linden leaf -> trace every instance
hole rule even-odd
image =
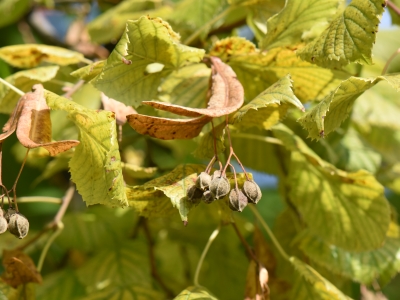
[[[59,66],[46,66],[17,72],[12,75],[5,78],[5,80],[22,91],[27,92],[31,91],[33,85],[41,82],[45,82],[50,80],[54,78],[59,70]],[[3,113],[10,114],[14,109],[20,97],[21,96],[17,94],[5,85],[0,84],[0,112]]]
[[[31,5],[32,5],[32,1],[30,0],[4,0],[0,2],[0,27],[4,27],[13,23],[21,19],[29,10]]]
[[[344,81],[329,95],[322,101],[297,120],[309,133],[309,137],[313,139],[318,139],[325,136],[339,127],[342,122],[348,117],[352,110],[353,105],[355,101],[361,94],[375,85],[380,81],[385,80],[389,82],[395,90],[399,90],[400,82],[400,75],[385,75],[367,79],[364,78],[352,77]]]
[[[311,267],[301,261],[295,257],[290,257],[290,261],[299,275],[300,275],[297,279],[295,285],[292,290],[291,299],[310,299],[333,300],[348,300],[352,299],[345,295],[331,283]]]
[[[302,60],[296,56],[296,52],[297,47],[287,48],[274,48],[265,53],[255,48],[254,44],[242,38],[232,37],[216,42],[209,54],[220,57],[225,61],[233,68],[239,80],[243,84],[246,99],[253,99],[281,78],[290,73],[293,83],[293,89],[294,93],[303,103],[312,100],[321,100],[340,84],[343,80],[349,78],[348,74],[342,71],[322,68]]]
[[[8,137],[16,130],[18,121],[22,111],[24,105],[25,99],[25,97],[21,97],[16,106],[12,114],[6,124],[4,125],[3,130],[4,134],[0,134],[0,142],[4,141],[4,140]]]
[[[22,68],[31,68],[39,65],[42,61],[57,64],[63,66],[77,63],[86,61],[83,55],[80,53],[63,48],[54,46],[31,44],[25,44],[23,45],[16,45],[8,46],[0,48],[0,58],[7,62],[9,64],[15,67]]]
[[[292,82],[289,74],[287,75],[268,88],[254,99],[237,111],[229,120],[233,123],[238,123],[242,126],[248,127],[257,126],[266,129],[268,129],[274,125],[285,116],[285,114],[290,104],[293,105],[303,111],[305,110],[304,107],[294,94],[292,90]],[[275,111],[277,114],[277,118],[274,117]]]
[[[353,0],[345,9],[342,14],[338,15],[321,35],[296,53],[303,59],[321,66],[331,68],[335,67],[339,68],[353,62],[364,64],[372,64],[372,59],[371,54],[381,16],[384,10],[386,0],[372,0],[368,1],[360,0]]]
[[[224,63],[218,57],[210,57],[212,68],[212,85],[211,96],[209,100],[207,108],[190,108],[178,105],[168,103],[153,101],[143,101],[143,104],[151,106],[157,109],[168,111],[180,115],[190,117],[197,117],[201,116],[218,117],[230,114],[238,109],[243,105],[244,99],[244,92],[243,87],[237,78],[235,73],[232,68]]]
[[[125,185],[122,177],[121,162],[117,138],[116,127],[116,123],[114,113],[105,111],[100,111],[89,109],[67,99],[54,94],[45,90],[45,95],[49,106],[53,109],[62,110],[67,112],[69,117],[79,129],[80,133],[79,138],[80,143],[76,148],[73,156],[69,163],[72,180],[76,183],[78,191],[82,196],[87,205],[100,204],[111,206],[127,206],[125,190]]]
[[[174,300],[219,300],[209,292],[206,288],[198,286],[191,286],[186,288],[181,292],[181,293],[174,298]]]
[[[3,260],[2,262],[5,270],[1,277],[6,283],[14,288],[16,288],[21,285],[32,282],[38,283],[42,283],[42,278],[40,274],[37,270],[34,263],[30,257],[19,250],[3,250]]]
[[[92,81],[93,85],[110,97],[129,105],[138,106],[144,100],[151,100],[156,96],[158,87],[163,79],[173,71],[182,67],[187,64],[199,62],[203,58],[204,50],[193,48],[179,43],[179,37],[167,23],[158,18],[141,17],[138,21],[127,21],[125,31],[114,50],[105,62],[102,72]]]
[[[123,125],[127,122],[126,116],[131,114],[135,114],[137,113],[131,106],[127,106],[124,104],[118,101],[108,97],[103,93],[101,93],[101,99],[103,106],[104,110],[110,111],[115,113],[116,121],[118,125]]]
[[[200,139],[198,143],[198,146],[194,152],[193,155],[200,158],[211,158],[215,155],[214,142],[214,135],[215,137],[215,142],[217,153],[221,153],[225,150],[224,139],[224,130],[226,126],[225,120],[218,125],[214,127],[214,131],[212,128],[209,132],[200,135]]]
[[[54,156],[69,149],[78,145],[80,141],[72,140],[67,140],[55,142],[51,142],[51,129],[50,110],[46,102],[44,95],[44,90],[42,85],[38,84],[33,87],[33,92],[26,93],[22,98],[23,107],[18,120],[16,133],[18,139],[23,146],[30,149],[40,147],[42,147],[49,151],[50,155]]]
[[[313,30],[313,28],[318,28],[325,27],[335,14],[342,1],[338,0],[333,1],[329,0],[314,0],[310,1],[294,0],[287,1],[285,6],[279,13],[268,19],[267,24],[267,33],[265,37],[261,42],[261,48],[266,49],[270,49],[283,46],[287,46],[295,44],[301,41],[302,35]]]
[[[105,60],[101,60],[76,70],[69,75],[82,79],[88,82],[95,78],[101,73],[105,64]]]

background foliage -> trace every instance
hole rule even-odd
[[[34,84],[42,83],[47,104],[51,109],[52,139],[56,141],[79,140],[79,146],[51,158],[44,148],[31,149],[17,187],[19,209],[30,221],[30,234],[21,241],[7,233],[0,236],[3,264],[0,268],[0,299],[257,299],[386,299],[399,299],[400,235],[397,214],[400,198],[399,115],[400,67],[398,29],[382,30],[379,26],[383,11],[390,11],[393,24],[399,24],[400,1],[366,0],[271,1],[267,0],[187,0],[178,1],[140,0],[81,2],[59,1],[1,0],[0,5],[0,77],[23,92],[29,92]],[[244,90],[244,105],[214,117],[217,151],[224,161],[230,152],[223,115],[228,114],[231,141],[237,155],[262,188],[263,196],[257,206],[250,206],[241,214],[229,210],[226,199],[195,205],[187,200],[186,191],[214,154],[213,137],[209,121],[210,111],[221,111],[221,99],[214,100],[217,106],[204,109],[210,88],[210,56],[216,57],[233,69]],[[174,128],[188,133],[186,117],[200,117],[199,136],[185,140],[165,140],[138,133],[150,133],[144,122],[156,122],[154,117],[173,119]],[[5,186],[12,187],[26,152],[14,134],[2,142],[2,179]],[[5,124],[21,96],[0,82],[0,120]],[[18,258],[13,274],[29,277],[13,287],[8,280],[11,257]],[[111,113],[107,107],[108,96],[123,103],[121,115]],[[177,117],[170,104],[188,107],[192,114]],[[211,236],[214,240],[203,262],[201,255]],[[163,105],[145,101],[161,101],[167,110],[153,110]],[[235,90],[230,92],[230,104],[234,107]],[[168,128],[160,137],[175,135]],[[238,174],[238,183],[243,184],[245,174]],[[268,279],[259,281],[267,269]]]

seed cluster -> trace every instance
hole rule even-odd
[[[10,208],[6,211],[0,208],[0,234],[4,233],[8,229],[9,232],[14,235],[20,239],[24,238],[28,234],[29,228],[29,223],[26,217],[21,214],[14,209]]]

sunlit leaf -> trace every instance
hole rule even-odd
[[[93,81],[94,86],[110,97],[129,105],[138,106],[144,100],[151,100],[155,97],[162,78],[164,78],[173,71],[180,68],[189,63],[199,62],[203,58],[204,50],[189,47],[179,43],[179,37],[167,23],[158,18],[141,17],[138,21],[127,21],[125,32],[122,35],[121,39],[105,63],[102,71]]]
[[[325,267],[333,272],[364,284],[370,284],[377,279],[381,279],[390,280],[400,269],[400,238],[398,225],[391,223],[387,237],[381,248],[375,250],[357,253],[347,251],[326,242],[321,238],[307,231],[305,231],[296,238],[300,243],[300,247],[308,256],[313,261]]]
[[[291,257],[290,261],[300,276],[297,278],[296,283],[292,290],[292,298],[299,299],[305,299],[338,300],[348,300],[352,299],[345,295],[331,283],[323,277],[311,267],[301,261],[295,257]]]
[[[4,1],[0,1],[0,27],[4,27],[13,23],[17,21],[25,14],[26,14],[30,7],[33,1],[29,0],[2,0]]]
[[[134,20],[139,19],[142,15],[147,15],[151,17],[160,17],[164,19],[166,17],[172,12],[172,8],[163,4],[159,9],[154,9],[154,4],[152,1],[134,0],[129,0],[127,1],[123,1],[98,16],[87,24],[87,29],[92,41],[102,44],[114,41],[119,39],[125,28],[125,25],[128,20]]]
[[[231,123],[238,123],[243,127],[248,127],[257,126],[263,129],[268,129],[274,125],[285,116],[287,110],[290,104],[298,108],[303,111],[305,110],[302,104],[293,93],[292,88],[292,83],[289,75],[286,75],[252,100],[247,104],[240,108],[236,113],[231,116]]]
[[[304,115],[298,120],[305,129],[309,132],[309,136],[313,139],[318,139],[327,135],[334,130],[339,127],[342,122],[348,117],[352,110],[354,102],[361,94],[382,80],[387,80],[395,89],[399,89],[400,83],[400,75],[385,75],[367,79],[366,78],[352,77],[344,81],[328,96]]]
[[[349,77],[344,71],[324,69],[310,63],[303,61],[296,56],[297,47],[287,48],[276,48],[272,49],[266,53],[261,52],[250,42],[240,38],[235,37],[227,38],[215,43],[209,54],[220,57],[230,65],[237,75],[245,90],[245,96],[248,101],[254,98],[280,79],[290,73],[293,83],[293,92],[303,103],[312,100],[321,100],[340,84],[341,81]]]
[[[328,0],[315,0],[306,2],[301,0],[289,0],[281,11],[269,19],[267,23],[267,33],[261,44],[261,48],[270,49],[282,46],[287,46],[295,44],[301,41],[302,35],[307,35],[307,32],[311,32],[316,28],[325,28],[330,20],[331,20],[339,6],[344,1],[338,0],[334,1]]]
[[[141,179],[145,179],[154,177],[155,176],[157,172],[157,168],[155,167],[142,167],[127,163],[122,163],[122,170],[129,176],[133,178]]]
[[[115,115],[111,112],[90,110],[67,99],[56,95],[48,91],[44,91],[48,105],[53,109],[66,111],[70,119],[76,124],[80,131],[79,139],[80,143],[75,149],[74,155],[70,162],[70,168],[72,179],[76,184],[79,191],[87,205],[99,204],[99,203],[110,206],[126,206],[127,202],[122,174],[120,157],[117,139]]]
[[[385,4],[385,0],[373,0],[369,1],[357,0],[353,0],[345,9],[342,14],[336,16],[327,29],[316,39],[305,47],[297,52],[300,57],[305,60],[325,67],[339,67],[344,66],[352,62],[356,62],[362,64],[372,64],[371,50],[374,43],[376,34],[381,17],[384,10]]]
[[[104,59],[99,61],[95,62],[72,72],[71,75],[75,77],[80,78],[86,81],[90,81],[93,79],[102,72],[105,63]]]
[[[192,286],[188,287],[184,290],[177,296],[173,299],[176,300],[190,300],[194,299],[201,300],[217,300],[217,298],[212,295],[206,288],[197,286]]]
[[[19,89],[24,92],[29,92],[36,83],[49,81],[54,78],[59,70],[59,66],[46,66],[17,72],[10,76],[4,79],[11,84]],[[6,86],[0,83],[0,112],[3,113],[10,114],[13,110],[17,103],[20,96]]]
[[[75,64],[84,61],[84,56],[80,53],[74,51],[59,47],[46,45],[32,44],[25,44],[23,45],[16,45],[8,46],[0,48],[0,58],[7,62],[9,64],[15,67],[22,68],[29,68],[34,67],[38,65],[42,62],[47,62],[57,64],[63,66],[71,64]]]

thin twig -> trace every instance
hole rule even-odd
[[[0,82],[7,86],[8,87],[21,96],[24,96],[25,94],[25,93],[14,86],[2,78],[0,76]]]
[[[21,174],[27,159],[29,152],[30,149],[28,147],[27,150],[21,166],[18,174],[12,188],[13,196],[13,200],[15,207],[16,211],[19,212],[18,206],[17,204],[16,187]]]
[[[68,91],[62,96],[69,99],[75,92],[81,88],[81,86],[86,82],[83,80],[79,80],[78,82],[71,87],[68,87]]]
[[[211,245],[219,233],[221,228],[220,225],[219,225],[217,229],[214,230],[210,236],[208,241],[202,253],[196,268],[194,279],[194,285],[196,286],[200,286],[199,281],[199,277],[200,271],[206,255]]]
[[[400,48],[396,50],[387,61],[382,71],[382,72],[381,76],[382,75],[386,74],[388,68],[390,64],[393,60],[400,52]]]
[[[21,197],[17,198],[17,202],[22,203],[34,203],[38,202],[45,203],[60,204],[62,203],[62,199],[61,198],[51,197],[35,196],[31,196],[33,197]]]
[[[173,291],[168,288],[159,274],[157,270],[156,264],[155,260],[156,261],[154,253],[154,242],[151,236],[151,235],[150,231],[148,227],[147,220],[143,218],[143,222],[141,222],[145,235],[148,245],[148,250],[150,262],[151,272],[152,277],[157,281],[168,297],[169,298],[173,298],[175,295]]]
[[[231,224],[233,227],[241,242],[244,246],[248,254],[259,266],[262,265],[257,257],[250,247],[250,246],[244,238],[240,232],[235,222],[232,222]]]
[[[399,8],[391,1],[387,0],[386,2],[387,6],[393,10],[394,12],[400,16],[400,8]]]

